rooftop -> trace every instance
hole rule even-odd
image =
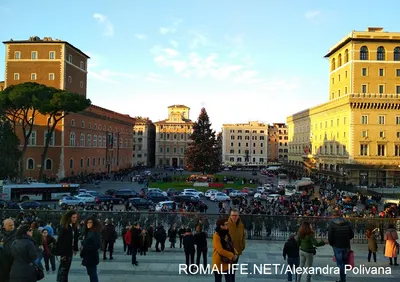
[[[185,108],[190,109],[190,108],[184,105],[180,105],[179,104],[175,105],[172,105],[167,108]]]
[[[67,45],[84,56],[88,59],[90,58],[89,56],[82,51],[71,44],[69,42],[58,39],[52,39],[52,37],[44,37],[42,40],[40,37],[36,36],[32,36],[27,40],[15,40],[11,39],[8,41],[4,41],[3,44],[35,44],[39,43],[48,44],[52,44],[56,43],[65,44]]]

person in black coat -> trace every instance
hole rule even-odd
[[[140,233],[141,235],[140,225],[139,223],[135,223],[131,229],[130,231],[131,233],[131,239],[130,243],[132,255],[132,265],[138,265],[137,256],[138,251],[140,247]]]
[[[78,251],[78,242],[79,238],[78,223],[78,213],[74,210],[70,210],[62,216],[61,221],[61,225],[59,234],[56,245],[56,250],[53,250],[53,255],[60,255],[60,264],[57,275],[57,282],[68,282],[68,276],[71,265],[73,255],[75,255]]]
[[[3,248],[1,248],[0,253],[1,251],[0,258],[0,281],[9,282],[9,276],[11,269],[13,261],[13,258],[11,254],[11,250],[10,248],[15,239],[17,229],[15,229],[15,225],[13,220],[11,219],[7,219],[3,221],[4,227],[4,229],[2,233],[3,236],[2,241]]]
[[[175,248],[176,241],[176,237],[178,232],[174,223],[173,225],[169,230],[168,232],[169,240],[171,244],[170,243],[170,248]]]
[[[86,220],[85,225],[86,227],[83,241],[82,242],[82,247],[80,255],[82,259],[82,265],[86,267],[87,273],[90,279],[90,282],[98,282],[97,266],[99,263],[99,251],[101,244],[101,240],[100,235],[101,225],[98,219],[93,217],[91,217]]]
[[[190,266],[194,264],[195,248],[195,239],[192,233],[190,228],[189,227],[186,231],[186,232],[183,239],[183,243],[186,260],[187,269],[191,269]],[[189,260],[190,258],[190,262],[189,264]]]
[[[203,231],[202,230],[201,226],[197,226],[196,229],[196,233],[194,236],[195,239],[195,243],[197,247],[197,251],[196,262],[197,266],[200,266],[200,259],[202,255],[203,257],[203,264],[205,268],[207,265],[207,249],[208,251],[207,242],[207,234]]]
[[[157,229],[154,236],[156,240],[156,252],[163,252],[165,248],[165,243],[167,236],[167,235],[166,231],[162,225],[159,225],[157,228]],[[159,249],[159,245],[161,245],[161,250]]]
[[[299,250],[299,246],[295,238],[296,234],[292,234],[289,239],[285,244],[283,250],[283,258],[286,260],[287,257],[287,262],[290,267],[292,271],[288,271],[287,276],[288,274],[288,281],[292,281],[292,272],[295,269],[299,266],[300,262]],[[296,282],[297,280],[297,275],[296,273],[295,280]]]
[[[102,232],[102,234],[104,245],[103,256],[103,260],[107,259],[106,255],[108,249],[110,256],[110,260],[114,259],[113,258],[113,252],[114,244],[117,238],[117,234],[113,223],[110,219],[106,219],[106,224]]]
[[[148,235],[149,239],[149,246],[147,247],[151,248],[152,246],[154,234],[154,229],[152,223],[147,230]]]
[[[182,225],[179,230],[178,232],[180,243],[180,248],[182,248],[183,237],[186,232],[186,227],[183,225]]]

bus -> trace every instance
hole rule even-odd
[[[286,186],[286,185],[288,182],[288,178],[286,174],[278,174],[278,187],[282,186],[282,187]]]
[[[47,201],[58,200],[66,196],[70,196],[75,195],[79,193],[80,185],[78,184],[57,184],[35,183],[31,183],[29,184],[8,184],[4,185],[0,191],[1,199],[8,201],[27,201],[31,200],[36,201]]]

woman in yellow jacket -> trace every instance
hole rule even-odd
[[[229,234],[229,230],[228,219],[219,219],[216,224],[216,231],[213,236],[213,244],[212,265],[213,271],[214,269],[215,282],[222,282],[222,275],[224,274],[225,278],[225,282],[233,282],[233,277],[231,267],[232,264],[236,263],[238,257],[237,252],[234,248],[232,240]]]

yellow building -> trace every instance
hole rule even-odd
[[[153,167],[155,164],[155,127],[152,121],[148,118],[139,117],[135,117],[135,123],[133,127],[133,166],[141,165]]]
[[[245,124],[222,124],[222,163],[226,165],[263,165],[267,164],[268,156],[267,152],[268,146],[268,124],[261,123],[257,121],[251,121]]]
[[[168,118],[164,120],[156,122],[154,124],[156,128],[156,134],[155,157],[156,166],[162,167],[163,166],[183,167],[185,165],[184,160],[184,154],[189,142],[191,142],[190,135],[193,130],[193,123],[189,118],[190,108],[183,105],[173,105],[168,107]]]
[[[325,57],[329,59],[330,65],[330,79],[329,102],[300,112],[288,117],[287,122],[289,130],[289,165],[304,168],[309,172],[311,171],[363,186],[380,185],[400,185],[400,33],[384,32],[382,28],[369,28],[364,32],[353,31],[333,47]]]
[[[0,81],[0,91],[3,91],[5,87],[4,88],[5,84],[4,81]]]

